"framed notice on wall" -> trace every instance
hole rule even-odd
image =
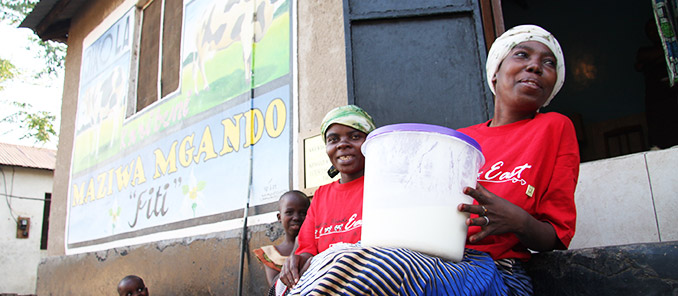
[[[320,135],[304,139],[304,188],[314,188],[331,182],[340,178],[339,174],[333,178],[330,178],[327,172],[332,165],[328,157],[325,149],[325,145]]]

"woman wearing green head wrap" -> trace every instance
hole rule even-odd
[[[343,106],[330,111],[325,117],[321,125],[321,131],[330,160],[341,174],[341,179],[319,188],[316,192],[298,236],[298,248],[284,263],[275,290],[277,295],[287,294],[292,295],[494,295],[505,294],[506,288],[491,256],[469,249],[461,262],[447,262],[440,258],[401,248],[361,247],[363,192],[365,160],[360,149],[367,136],[375,127],[371,117],[363,110],[356,106]],[[413,204],[417,196],[412,196]]]
[[[356,130],[368,134],[375,129],[375,126],[371,116],[358,106],[352,105],[347,105],[336,108],[327,113],[322,121],[321,128],[321,134],[325,143],[328,144],[326,135],[328,128],[334,124],[338,124],[355,129]],[[332,161],[333,165],[328,172],[332,178],[333,177],[340,172],[339,171]],[[328,148],[335,147],[332,145],[327,145]],[[331,140],[329,144],[332,144]]]
[[[358,106],[348,105],[336,108],[327,113],[321,124],[321,134],[326,145],[326,152],[334,168],[338,170],[341,176],[340,180],[319,187],[314,194],[313,201],[298,236],[298,247],[295,254],[291,255],[282,267],[280,279],[284,284],[290,287],[295,285],[310,262],[310,258],[338,243],[357,243],[361,240],[363,186],[365,159],[361,151],[361,147],[369,133],[375,129],[375,125],[371,116]]]

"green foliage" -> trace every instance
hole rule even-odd
[[[17,72],[16,68],[15,67],[10,61],[0,58],[0,86],[0,91],[4,89],[4,88],[1,84],[3,82],[6,80],[10,80],[14,78],[16,76]]]
[[[40,49],[36,51],[36,57],[45,60],[45,67],[38,73],[34,76],[37,78],[47,75],[55,75],[59,70],[64,68],[64,64],[66,52],[66,45],[57,42],[40,40],[36,37],[32,37],[31,40],[33,43],[38,45]],[[19,23],[31,12],[38,0],[2,0],[0,3],[0,20],[16,26]]]
[[[10,24],[16,24],[23,20],[27,14],[31,12],[38,0],[2,0],[0,3],[0,17],[2,20],[10,22]]]
[[[33,41],[37,43],[40,46],[41,50],[37,55],[37,57],[44,59],[45,63],[43,70],[36,74],[35,77],[39,78],[46,75],[51,75],[56,76],[59,70],[64,68],[64,65],[67,47],[63,44],[57,42],[49,41],[43,41],[33,37]]]
[[[57,136],[53,123],[56,119],[56,116],[46,111],[31,112],[31,105],[27,103],[13,102],[9,103],[20,110],[0,120],[2,122],[17,124],[19,128],[28,132],[19,139],[33,138],[37,144],[39,142],[45,143],[49,142],[51,137]],[[64,68],[64,63],[66,51],[66,45],[50,41],[44,41],[40,40],[36,37],[32,37],[31,41],[39,46],[40,50],[28,49],[36,52],[36,57],[44,60],[45,64],[45,68],[35,75],[35,79],[48,75],[56,75],[59,70]],[[17,25],[31,12],[38,0],[2,0],[0,3],[0,21],[13,25]],[[15,78],[18,73],[17,69],[10,61],[0,58],[0,83]],[[0,91],[4,88],[0,85]]]
[[[57,117],[46,111],[31,112],[27,111],[32,107],[30,104],[17,102],[10,103],[14,105],[20,110],[0,120],[0,122],[17,123],[19,128],[28,130],[27,134],[23,135],[20,139],[33,138],[37,144],[40,142],[45,143],[49,142],[51,136],[58,136],[54,128],[53,123],[56,118]]]

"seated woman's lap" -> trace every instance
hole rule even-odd
[[[449,262],[406,249],[372,247],[346,244],[333,247],[313,257],[310,267],[303,275],[296,287],[290,291],[289,295],[314,295],[318,294],[343,295],[504,295],[513,294],[516,285],[513,280],[508,287],[503,278],[510,274],[498,267],[488,254],[469,249],[465,251],[464,259],[460,262]],[[525,276],[527,287],[531,290],[529,277]],[[524,275],[524,273],[508,271],[513,274]]]

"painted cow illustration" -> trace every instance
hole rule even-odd
[[[79,101],[76,129],[76,133],[80,133],[86,130],[95,129],[93,141],[91,141],[89,149],[97,156],[99,151],[102,140],[108,145],[108,148],[112,148],[115,142],[115,137],[120,128],[125,106],[127,86],[126,72],[119,66],[115,66],[108,74],[104,76],[86,90]],[[106,139],[101,139],[104,122],[108,122],[107,128]]]
[[[198,78],[202,78],[203,89],[209,88],[208,79],[205,69],[206,63],[212,59],[218,51],[224,50],[239,41],[242,45],[242,53],[245,70],[245,80],[249,83],[251,79],[253,44],[261,40],[272,23],[274,13],[286,0],[231,0],[227,1],[215,1],[198,22],[202,24],[198,27],[195,41],[197,49],[193,65],[194,91],[199,93]]]

